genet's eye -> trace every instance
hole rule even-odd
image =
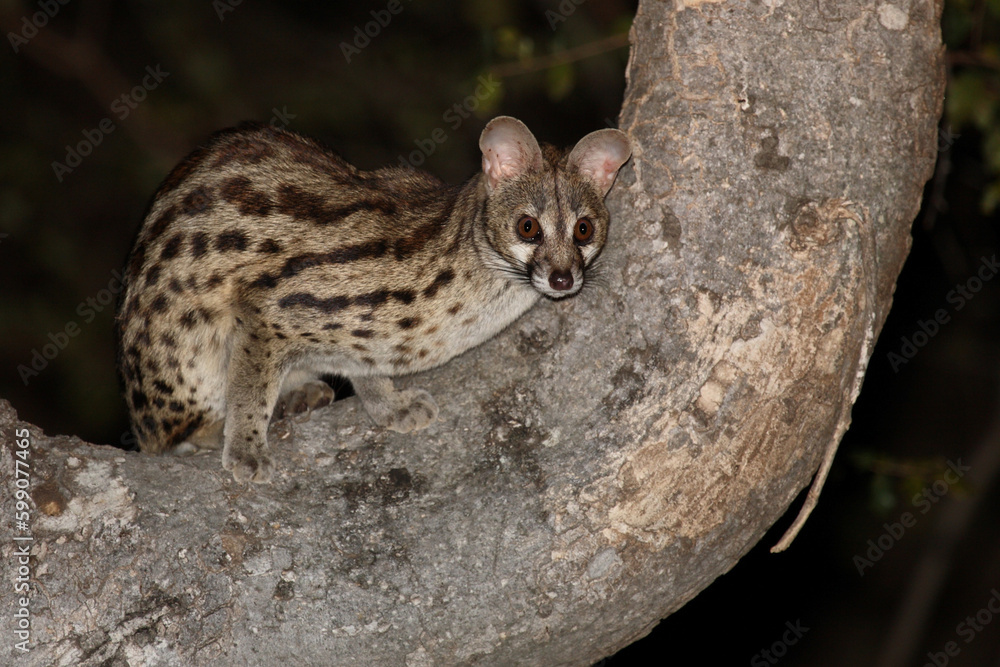
[[[574,236],[577,242],[582,244],[589,242],[593,235],[594,226],[588,218],[581,218],[578,221],[574,229]]]
[[[541,234],[540,226],[536,218],[526,215],[521,217],[517,224],[516,228],[519,235],[523,240],[530,241],[536,241],[540,240]]]

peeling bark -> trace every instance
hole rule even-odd
[[[565,303],[543,303],[496,339],[442,368],[398,383],[429,389],[442,408],[440,421],[415,436],[374,431],[351,398],[271,435],[280,466],[273,485],[246,487],[234,483],[217,457],[155,458],[42,434],[0,401],[0,465],[7,490],[13,488],[19,428],[31,431],[31,651],[23,656],[7,642],[1,655],[26,665],[367,664],[586,665],[635,640],[733,566],[787,508],[843,433],[905,255],[923,184],[932,172],[944,82],[938,4],[774,1],[759,3],[687,2],[641,2],[631,35],[633,48],[621,121],[636,151],[612,193],[613,236],[602,259],[604,284]],[[0,615],[11,620],[18,608],[16,542],[4,539]],[[8,490],[0,501],[5,522],[15,514],[15,496]]]

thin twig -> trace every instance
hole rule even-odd
[[[593,42],[585,44],[553,54],[537,56],[518,62],[506,63],[492,67],[489,71],[498,78],[503,78],[530,73],[577,61],[628,46],[628,33],[621,33]]]

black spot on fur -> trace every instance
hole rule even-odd
[[[157,390],[164,394],[168,395],[172,395],[174,391],[173,387],[167,383],[160,380],[154,380],[153,385]]]
[[[269,214],[275,205],[267,193],[254,188],[249,178],[245,176],[235,176],[224,180],[220,187],[220,193],[224,200],[237,206],[240,213],[244,215],[259,215],[264,216]]]
[[[381,305],[387,301],[390,295],[389,290],[380,290],[359,295],[354,298],[354,303],[358,305],[365,306],[376,307]]]
[[[382,240],[356,245],[348,246],[324,253],[310,253],[294,256],[287,260],[279,275],[268,273],[262,274],[252,283],[251,287],[270,289],[275,287],[281,279],[292,277],[304,270],[328,264],[342,264],[365,259],[374,259],[384,256],[388,249],[386,242]]]
[[[145,393],[138,389],[134,389],[131,394],[132,410],[137,411],[143,409],[148,405],[148,398]]]
[[[283,184],[278,187],[278,199],[275,206],[278,212],[288,215],[297,220],[306,220],[322,225],[334,223],[359,212],[376,212],[388,217],[394,216],[398,213],[395,202],[375,191],[364,199],[340,206],[328,206],[326,197],[320,193],[305,190],[297,185]]]
[[[191,245],[190,249],[192,257],[198,258],[204,255],[207,251],[209,239],[208,234],[204,232],[195,232],[192,236],[190,241]]]
[[[356,329],[351,332],[352,336],[365,339],[370,338],[374,336],[374,331],[370,329]]]
[[[323,299],[319,299],[314,295],[306,293],[295,293],[280,299],[278,305],[282,308],[287,308],[299,306],[317,309],[327,314],[336,312],[348,307],[351,303],[351,299],[347,297],[339,296]]]
[[[164,233],[167,228],[176,218],[177,210],[177,206],[171,206],[161,213],[153,222],[148,229],[145,240],[150,243],[154,242],[157,239]]]
[[[272,289],[277,286],[278,278],[271,274],[262,274],[258,279],[249,284],[250,286],[255,288]]]
[[[159,425],[152,416],[147,416],[142,419],[141,426],[144,433],[150,436],[153,436],[159,432]]]
[[[454,273],[451,269],[447,269],[440,272],[435,278],[433,282],[424,289],[423,294],[428,298],[433,298],[437,293],[440,288],[451,282],[454,278]]]
[[[195,418],[190,420],[184,427],[175,431],[171,438],[171,442],[175,443],[179,443],[184,441],[202,425],[204,421],[204,415],[199,413]],[[172,402],[171,407],[172,409],[173,404]]]
[[[414,229],[411,233],[404,237],[395,241],[393,245],[395,257],[398,261],[402,261],[423,249],[426,244],[440,234],[446,221],[446,218],[433,219],[421,226]]]
[[[219,234],[215,242],[215,246],[218,251],[223,252],[231,250],[244,251],[247,245],[247,238],[246,234],[239,230],[235,229],[230,229]]]
[[[199,215],[210,211],[213,206],[214,202],[212,197],[207,189],[203,187],[198,187],[185,196],[182,202],[180,212],[184,215]]]
[[[146,286],[149,287],[153,286],[157,283],[161,273],[161,265],[158,263],[152,266],[146,271],[145,280]]]
[[[165,261],[173,258],[178,254],[183,238],[183,233],[178,233],[174,235],[165,243],[161,252],[160,259]]]
[[[290,216],[296,220],[309,220],[319,224],[324,224],[331,221],[326,213],[323,196],[315,192],[308,192],[297,186],[290,184],[283,184],[278,187],[278,200],[275,206],[278,212]]]
[[[416,317],[406,317],[408,318],[403,318],[397,321],[398,326],[402,329],[410,329],[416,326],[421,322],[420,318]]]
[[[411,290],[397,290],[392,292],[392,296],[404,304],[409,304],[414,301],[416,297],[415,293]]]
[[[162,312],[166,310],[169,304],[169,300],[167,299],[165,295],[161,294],[154,299],[150,305],[151,310],[155,312]]]
[[[282,249],[281,245],[276,240],[268,238],[261,242],[258,247],[258,252],[268,254],[280,253]]]

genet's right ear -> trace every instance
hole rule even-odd
[[[501,181],[517,177],[529,170],[542,168],[542,155],[538,144],[533,135],[522,122],[512,117],[500,116],[490,121],[483,130],[479,143],[483,156],[483,171],[486,176],[487,192],[492,192]]]
[[[571,152],[567,161],[568,167],[575,169],[595,186],[602,196],[606,196],[614,182],[619,170],[629,158],[632,152],[631,144],[626,134],[616,129],[603,129],[591,133],[581,139]]]

